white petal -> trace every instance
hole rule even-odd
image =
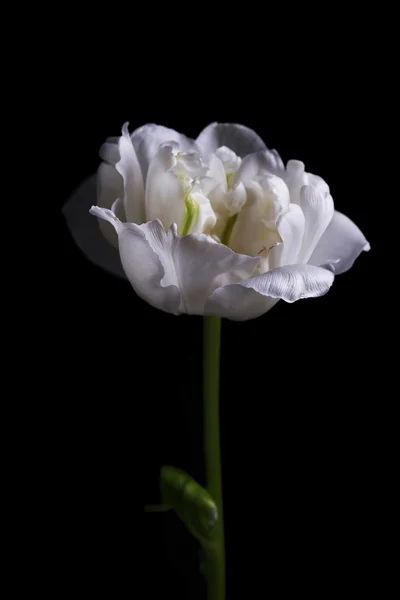
[[[121,260],[126,275],[138,295],[147,302],[153,306],[168,313],[179,314],[180,298],[179,288],[175,285],[165,285],[164,278],[166,272],[157,254],[152,250],[144,231],[140,229],[149,225],[137,226],[133,224],[128,224],[123,229],[122,233],[119,237],[119,244]],[[161,230],[161,223],[159,224]]]
[[[238,214],[228,239],[223,239],[235,252],[252,256],[256,256],[271,248],[276,243],[280,243],[281,239],[276,229],[276,222],[270,220],[271,216],[270,211],[269,198],[265,196],[264,191],[258,182],[252,182],[247,189],[247,203]]]
[[[236,214],[242,209],[246,202],[247,198],[247,193],[245,187],[241,182],[227,192],[225,196],[225,205],[230,215]]]
[[[141,226],[141,227],[145,234],[146,238],[154,252],[157,254],[164,270],[164,276],[161,281],[162,287],[173,286],[179,287],[179,285],[173,259],[173,253],[176,243],[176,239],[178,238],[177,229],[175,224],[173,224],[167,233],[159,220],[154,220]]]
[[[140,226],[132,223],[121,223],[111,211],[94,206],[90,210],[91,214],[104,219],[112,224],[118,233],[119,243],[119,249],[122,265],[127,277],[135,291],[140,297],[151,305],[168,313],[179,314],[180,295],[173,272],[169,271],[167,273],[155,249],[159,245],[161,251],[166,243],[168,253],[168,238],[160,222],[147,223]],[[162,282],[166,274],[168,278],[167,282]],[[168,269],[172,268],[168,264]]]
[[[351,268],[354,262],[362,251],[370,251],[370,245],[361,231],[347,216],[335,210],[332,220],[322,236],[315,249],[309,263],[313,265],[320,265],[329,261],[335,261],[335,274],[343,273]]]
[[[118,198],[124,198],[124,183],[122,178],[113,165],[103,162],[99,167],[97,174],[97,205],[106,209],[110,209]],[[103,234],[110,243],[116,248],[118,248],[118,237],[113,226],[102,219],[98,223]],[[123,203],[119,203],[119,212],[116,216],[122,221],[126,221],[125,211],[123,207]]]
[[[204,307],[207,297],[219,286],[238,282],[248,278],[255,272],[259,259],[238,255],[226,247],[217,243],[209,236],[202,234],[192,234],[182,237],[178,236],[176,225],[171,226],[167,234],[158,220],[141,226],[151,247],[158,256],[163,267],[165,275],[161,282],[162,286],[178,286],[181,293],[180,313],[204,314]]]
[[[221,161],[223,165],[225,173],[228,174],[235,173],[240,166],[242,161],[240,157],[234,152],[229,148],[225,146],[222,146],[216,150],[215,154]]]
[[[180,151],[184,152],[195,151],[197,150],[195,142],[184,135],[166,127],[154,124],[147,124],[137,129],[132,133],[131,138],[141,166],[144,178],[146,177],[150,163],[158,150],[160,145],[166,142],[173,141],[178,143]]]
[[[289,192],[284,180],[272,174],[265,174],[261,181],[252,181],[247,184],[247,202],[238,215],[227,244],[236,252],[253,256],[267,252],[277,243],[282,241],[276,228],[276,220],[281,212],[288,210],[289,204]]]
[[[330,189],[328,185],[323,178],[317,175],[311,173],[307,173],[307,179],[308,177],[307,185],[309,185],[316,188],[320,192],[328,194],[330,191]]]
[[[176,159],[170,146],[164,146],[158,150],[151,162],[148,173],[146,185],[146,220],[151,221],[159,218],[166,230],[175,222],[180,229],[184,221],[186,212],[185,203],[185,192],[179,180],[177,175],[170,170],[176,163]]]
[[[221,185],[217,185],[209,194],[209,196],[213,209],[222,215],[227,218],[231,217],[239,212],[245,205],[247,198],[246,190],[243,184],[239,183],[235,188],[228,191]]]
[[[248,181],[252,180],[257,176],[265,172],[271,173],[280,177],[282,177],[285,172],[285,168],[282,160],[276,150],[271,150],[265,149],[265,150],[255,153],[250,154],[244,158],[240,167],[236,174],[236,181],[241,181],[246,184]]]
[[[311,173],[305,172],[305,166],[303,162],[296,160],[291,160],[287,162],[286,170],[282,175],[288,186],[290,193],[292,203],[300,204],[300,196],[301,188],[305,185],[312,186],[322,193],[329,194],[329,187],[325,181],[320,177]]]
[[[198,204],[198,208],[199,212],[197,220],[193,223],[193,227],[191,229],[191,233],[204,233],[209,234],[215,225],[216,221],[216,216],[209,199],[201,193],[192,193],[191,198]]]
[[[195,191],[201,191],[204,195],[208,196],[217,186],[223,187],[223,190],[227,188],[221,184],[216,182],[216,179],[206,176],[201,178],[194,184],[193,189]]]
[[[201,156],[198,152],[178,152],[176,156],[177,160],[177,164],[174,168],[174,172],[178,174],[183,174],[193,179],[205,176],[208,170],[208,168],[205,164]]]
[[[120,277],[125,277],[118,251],[105,238],[100,229],[98,220],[89,214],[89,210],[92,205],[97,203],[97,176],[93,175],[82,183],[72,194],[63,207],[63,213],[72,236],[76,244],[90,261],[109,272]]]
[[[200,149],[207,158],[222,146],[226,146],[242,158],[248,154],[262,150],[266,148],[265,144],[261,138],[252,130],[240,124],[220,123],[212,123],[205,128],[199,135],[196,141]]]
[[[123,200],[126,217],[129,222],[140,224],[145,221],[144,198],[144,186],[142,173],[137,156],[128,132],[127,124],[125,124],[122,131],[122,135],[119,139],[119,144],[120,160],[116,163],[115,168],[122,176],[124,183],[124,196]]]
[[[176,238],[176,243],[173,253],[173,258],[183,302],[183,312],[190,314],[204,314],[206,299],[218,286],[247,278],[252,275],[259,262],[259,257],[254,258],[237,254],[225,246],[214,241],[210,237],[203,234],[192,234],[184,237]]]
[[[292,303],[300,299],[312,297],[317,297],[326,294],[334,281],[334,269],[332,265],[328,264],[320,267],[305,265],[289,265],[277,268],[257,277],[246,280],[241,285],[248,287],[264,295],[282,299],[287,302]]]
[[[323,268],[306,265],[292,265],[278,268],[257,277],[254,277],[240,283],[218,288],[207,301],[205,313],[237,320],[246,320],[255,318],[266,312],[280,299],[290,303],[305,298],[321,296],[328,292],[334,280],[333,268],[330,264]]]
[[[246,288],[240,285],[228,285],[224,287],[220,287],[208,298],[205,308],[205,315],[217,316],[237,321],[244,321],[256,318],[268,312],[280,300],[262,295],[250,288]]]
[[[304,233],[305,221],[304,215],[302,209],[296,204],[289,204],[289,210],[278,218],[277,225],[277,229],[283,243],[271,249],[269,256],[269,268],[272,269],[282,266],[297,263],[302,243]]]
[[[291,160],[287,162],[286,171],[284,176],[290,192],[290,199],[291,203],[300,204],[300,190],[307,182],[305,171],[305,166],[303,162],[295,160]]]
[[[208,175],[200,180],[203,193],[209,197],[213,209],[217,214],[217,224],[213,234],[219,237],[223,234],[229,218],[238,213],[244,205],[247,197],[243,183],[234,184],[233,188],[228,189],[226,173],[222,161],[214,153],[210,159]]]
[[[216,183],[220,185],[226,190],[227,186],[226,173],[222,162],[220,158],[214,154],[210,157],[209,164],[209,169],[207,173],[207,177],[212,178]]]
[[[318,188],[311,186],[303,186],[300,192],[300,205],[305,217],[305,225],[303,241],[298,260],[299,263],[307,263],[316,247],[318,242],[332,219],[334,212],[334,205],[333,200],[330,194],[323,191],[318,191],[322,188]]]

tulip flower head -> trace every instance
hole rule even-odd
[[[103,160],[97,174],[98,190],[96,204],[90,208],[112,252],[118,251],[124,274],[140,297],[158,309],[175,314],[213,315],[240,321],[255,318],[270,310],[280,299],[290,303],[305,298],[320,296],[328,292],[336,275],[348,270],[362,251],[369,250],[369,244],[360,230],[349,218],[335,210],[329,187],[323,179],[306,171],[303,162],[291,159],[285,166],[276,150],[269,150],[255,132],[241,125],[212,123],[194,140],[165,127],[152,124],[144,125],[130,134],[127,125],[123,125],[121,137],[108,139],[99,152]]]

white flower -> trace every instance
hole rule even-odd
[[[357,226],[345,216],[335,210],[328,186],[320,177],[305,172],[303,163],[291,160],[285,167],[276,150],[270,151],[255,132],[241,125],[213,123],[204,129],[195,141],[167,128],[151,124],[139,128],[130,135],[125,124],[120,137],[108,140],[99,151],[103,161],[97,173],[97,198],[93,203],[93,180],[86,182],[64,210],[75,240],[94,262],[115,273],[122,271],[140,297],[161,310],[175,314],[215,315],[237,320],[245,320],[257,317],[269,310],[280,298],[288,302],[325,294],[333,283],[334,275],[348,270],[361,252],[369,249],[369,244]],[[99,230],[109,243],[107,253],[101,248]],[[88,202],[95,205],[89,210],[99,220],[84,216]],[[101,228],[89,231],[89,219]],[[119,249],[120,264],[115,247]]]

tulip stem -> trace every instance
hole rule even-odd
[[[204,405],[204,447],[206,467],[206,482],[207,488],[217,506],[218,516],[212,546],[212,551],[209,555],[208,576],[208,600],[225,600],[225,569],[222,489],[220,444],[219,407],[220,334],[222,320],[218,317],[204,317],[203,354],[203,360],[204,378],[203,383]]]

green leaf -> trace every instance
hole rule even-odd
[[[161,469],[161,493],[164,504],[171,506],[178,516],[185,524],[192,534],[204,544],[207,544],[212,540],[218,516],[217,506],[208,491],[201,486],[189,475],[185,472],[175,467],[167,466]]]

